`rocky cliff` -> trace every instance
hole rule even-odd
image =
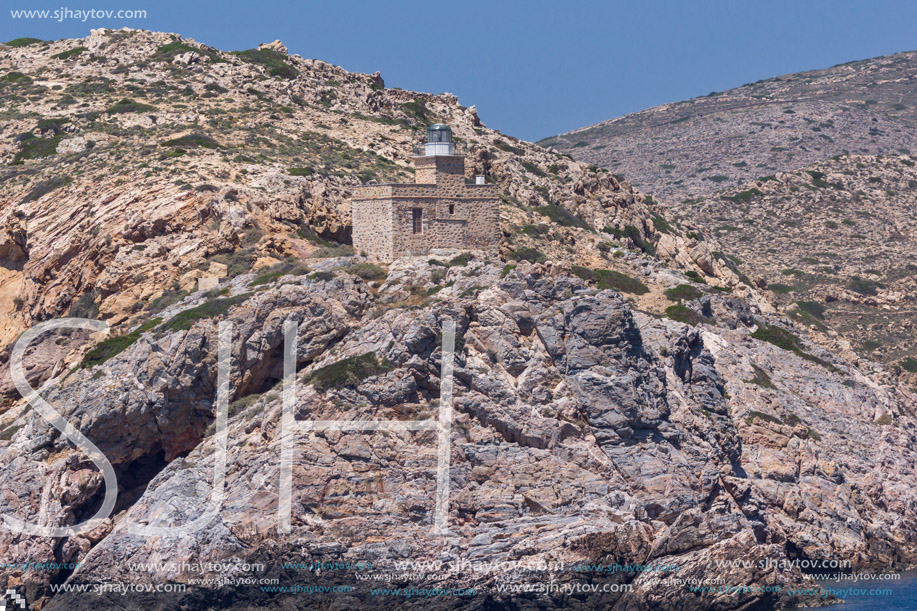
[[[518,249],[518,258],[539,256],[576,257],[586,264],[602,261],[600,229],[629,232],[639,242],[655,233],[641,195],[609,173],[486,129],[475,112],[448,94],[432,95],[385,88],[381,76],[351,73],[327,63],[288,55],[280,43],[230,54],[166,33],[98,30],[84,39],[0,46],[0,95],[4,103],[0,153],[6,163],[0,174],[4,186],[0,216],[0,345],[7,345],[34,322],[69,313],[97,315],[116,325],[141,318],[142,306],[195,288],[201,277],[224,277],[350,243],[350,190],[364,182],[412,181],[411,150],[429,121],[447,122],[469,150],[468,173],[486,175],[500,187],[506,204],[501,211],[506,253]]]
[[[1,581],[44,609],[461,608],[765,609],[826,600],[788,591],[813,582],[789,561],[850,561],[855,568],[898,569],[917,563],[913,390],[829,349],[831,342],[785,318],[712,238],[676,229],[649,209],[642,195],[609,173],[489,130],[453,97],[385,89],[382,80],[287,54],[280,43],[231,54],[160,32],[98,31],[86,39],[0,47],[4,109],[0,248],[5,365],[18,332],[64,313],[108,322],[109,337],[85,331],[44,334],[26,355],[25,370],[32,382],[49,381],[41,395],[103,452],[119,480],[113,513],[88,531],[60,538],[0,532]],[[448,123],[471,150],[469,172],[489,175],[503,191],[501,261],[448,252],[400,260],[383,269],[347,247],[349,190],[373,180],[411,180],[407,157],[417,129],[431,119]],[[15,393],[6,371],[0,431],[0,513],[51,527],[83,522],[107,502],[105,479],[88,458]],[[447,534],[434,532],[438,438],[445,325],[456,324]],[[296,420],[405,422],[398,430],[282,430],[284,322],[295,323],[298,390],[292,402]],[[293,441],[291,533],[278,534],[281,446]],[[219,324],[230,322],[227,427],[217,423]],[[189,533],[136,534],[131,528],[179,526],[199,518],[204,525]],[[732,591],[691,590],[713,576]],[[462,593],[435,597],[405,592],[410,587]]]

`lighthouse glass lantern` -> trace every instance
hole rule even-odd
[[[441,124],[435,124],[428,127],[427,132],[427,141],[425,145],[425,152],[426,156],[442,155],[453,155],[453,150],[452,131],[447,125]]]

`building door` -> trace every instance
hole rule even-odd
[[[420,208],[412,208],[412,216],[413,234],[423,234],[423,210]]]

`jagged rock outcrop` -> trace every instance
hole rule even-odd
[[[565,563],[552,577],[561,583],[626,584],[632,591],[574,598],[537,594],[508,594],[496,587],[545,579],[538,571],[454,571],[418,581],[426,586],[478,588],[477,603],[497,605],[681,609],[722,608],[766,607],[794,602],[780,593],[698,594],[664,579],[724,575],[738,584],[784,586],[807,583],[802,573],[716,564],[739,558],[757,560],[850,558],[859,567],[904,566],[917,560],[913,461],[916,427],[901,389],[877,385],[849,364],[805,343],[797,354],[750,337],[752,329],[781,323],[742,311],[728,295],[710,294],[709,312],[737,312],[731,322],[694,327],[635,311],[619,293],[592,288],[560,266],[522,265],[505,275],[501,267],[476,261],[433,275],[440,265],[423,260],[399,260],[376,289],[345,271],[348,262],[329,261],[316,276],[287,276],[252,294],[249,274],[228,285],[234,304],[221,319],[233,323],[231,395],[225,496],[219,516],[191,535],[143,537],[127,533],[128,524],[178,525],[206,513],[219,438],[206,425],[213,420],[216,319],[200,318],[186,330],[173,330],[173,321],[212,298],[201,293],[167,309],[160,324],[106,363],[73,373],[47,398],[99,445],[134,488],[122,491],[130,502],[91,537],[67,537],[56,549],[39,537],[0,537],[1,549],[12,558],[63,558],[84,563],[67,582],[186,583],[188,591],[156,597],[157,605],[281,608],[297,595],[267,593],[255,585],[226,590],[194,581],[222,577],[213,571],[200,574],[158,560],[264,563],[257,577],[288,583],[339,583],[355,589],[345,597],[315,594],[308,607],[399,606],[413,602],[379,597],[351,572],[314,574],[281,566],[286,561],[370,562],[382,572],[407,559]],[[431,534],[436,461],[436,432],[281,432],[282,325],[288,318],[298,322],[300,374],[295,406],[297,420],[423,420],[438,417],[442,323],[449,318],[457,328],[449,536]],[[28,492],[46,481],[71,482],[69,492],[51,487],[47,523],[70,523],[85,515],[103,486],[101,480],[35,413],[21,412],[10,423],[15,429],[0,452],[12,467],[4,470],[2,510],[29,520],[39,507]],[[289,433],[295,438],[291,535],[277,535],[279,440]],[[7,574],[8,584],[25,578],[26,591],[51,609],[82,609],[101,603],[71,594],[50,595],[49,576]],[[370,353],[387,365],[365,376],[317,387],[314,376],[327,365]],[[572,571],[576,563],[678,566],[678,571],[605,575]],[[390,295],[415,292],[418,285],[432,295],[410,307],[391,302]],[[443,598],[436,608],[459,608],[461,599]],[[128,594],[130,605],[154,601],[145,594]],[[889,425],[874,422],[876,409],[889,415]]]

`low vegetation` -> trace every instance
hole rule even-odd
[[[322,391],[345,388],[354,388],[367,378],[385,373],[395,368],[384,357],[381,363],[375,353],[370,352],[362,355],[346,358],[318,369],[310,376],[309,381],[316,390]]]
[[[702,315],[682,304],[676,304],[666,308],[665,313],[667,317],[675,321],[691,325],[697,325],[703,323],[712,322]]]
[[[761,368],[753,362],[752,367],[755,375],[748,382],[765,388],[772,389],[776,388],[769,375]]]
[[[78,366],[79,369],[90,368],[102,364],[125,350],[135,343],[146,332],[157,326],[162,322],[160,318],[155,318],[143,324],[143,325],[136,330],[124,335],[109,337],[99,343],[88,351]]]
[[[524,247],[509,253],[508,258],[517,261],[527,261],[531,263],[542,263],[546,261],[545,255],[537,249],[529,247]]]
[[[761,323],[756,331],[750,336],[756,339],[770,343],[782,349],[792,352],[802,358],[819,364],[833,371],[838,371],[835,367],[829,363],[817,357],[806,352],[802,348],[802,340],[796,335],[789,331],[782,328]]]
[[[162,146],[177,147],[218,149],[222,146],[214,139],[206,135],[199,133],[192,133],[186,135],[165,141],[161,143]]]
[[[595,283],[596,288],[603,290],[608,289],[630,294],[641,295],[649,292],[649,288],[644,284],[638,280],[616,270],[602,269],[593,269],[581,266],[575,265],[571,267],[571,272],[575,275],[589,282]]]
[[[284,54],[272,49],[251,49],[232,53],[245,61],[252,64],[263,66],[270,76],[288,79],[295,78],[299,72],[288,63]]]
[[[245,294],[233,297],[218,298],[204,303],[200,305],[180,312],[168,321],[162,328],[166,331],[178,331],[190,329],[197,321],[222,315],[226,313],[234,306],[247,299],[252,294]]]
[[[44,195],[63,187],[72,183],[72,178],[68,176],[57,176],[39,182],[22,198],[21,203],[27,203],[38,199]]]
[[[682,284],[664,291],[665,297],[671,301],[692,301],[698,299],[703,296],[703,292],[700,290],[688,284]]]
[[[564,227],[573,227],[591,231],[592,228],[586,221],[559,205],[546,205],[533,208],[538,213],[549,218],[553,222]]]
[[[62,138],[61,134],[46,138],[37,138],[30,133],[22,135],[20,143],[20,150],[16,153],[11,162],[11,165],[20,165],[25,160],[37,159],[47,157],[55,154]]]
[[[308,266],[298,261],[283,261],[260,271],[251,283],[251,286],[257,286],[269,283],[287,275],[292,275],[296,276],[308,274],[310,270]]]
[[[119,114],[150,112],[156,110],[155,106],[135,101],[129,98],[124,98],[105,110],[108,115]]]
[[[345,269],[347,272],[357,276],[365,280],[384,280],[387,276],[388,272],[383,268],[377,265],[370,263],[356,263]]]

